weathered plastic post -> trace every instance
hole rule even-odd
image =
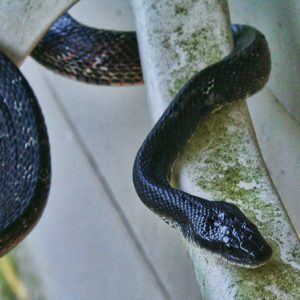
[[[299,241],[282,205],[261,156],[248,112],[246,101],[241,101],[215,113],[201,123],[176,163],[172,177],[173,184],[188,192],[210,199],[231,201],[237,204],[251,220],[255,222],[274,250],[274,255],[271,261],[259,269],[246,269],[231,265],[205,251],[185,242],[190,257],[204,298],[209,299],[268,299],[297,299],[300,294],[300,248]],[[131,0],[135,13],[139,43],[150,108],[154,122],[160,116],[173,97],[184,83],[197,71],[221,59],[231,51],[232,43],[227,0],[173,0]]]
[[[0,42],[0,49],[6,53],[17,65],[21,64],[47,30],[50,25],[65,11],[72,5],[79,0],[51,0],[47,1],[37,0],[22,1],[14,0],[5,0],[0,2],[0,17],[1,21]]]

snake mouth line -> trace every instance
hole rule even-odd
[[[219,253],[214,253],[214,256],[221,262],[223,262],[231,266],[235,267],[239,267],[249,269],[257,269],[262,267],[266,265],[273,259],[274,255],[273,251],[272,250],[271,254],[264,259],[259,262],[255,263],[252,260],[251,263],[245,261],[239,260],[235,260],[227,258],[223,255]],[[189,243],[194,247],[199,248],[200,251],[204,251],[207,253],[212,253],[204,247],[199,247],[199,245],[196,245],[192,242],[187,241],[187,243]]]
[[[228,259],[227,259],[220,255],[217,255],[218,257],[230,264],[234,266],[250,269],[256,269],[260,268],[264,266],[272,259],[273,255],[272,253],[271,257],[264,261],[256,264],[252,264],[239,262],[238,261],[234,262]]]

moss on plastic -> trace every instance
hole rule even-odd
[[[271,245],[274,253],[273,258],[264,266],[255,270],[237,267],[225,266],[230,269],[236,287],[238,287],[233,298],[238,299],[298,299],[300,292],[299,282],[300,278],[300,251],[298,242],[289,244],[289,248],[285,250],[285,239],[293,234],[292,229],[284,224],[288,221],[284,211],[279,204],[262,198],[264,194],[268,199],[271,194],[270,184],[266,183],[267,172],[253,145],[253,133],[244,117],[247,113],[246,106],[241,103],[235,103],[216,112],[202,121],[185,147],[180,158],[181,162],[191,162],[189,173],[194,182],[202,190],[213,196],[212,200],[221,200],[233,202],[238,205],[251,220],[255,223]],[[233,112],[238,115],[231,117]],[[283,254],[287,259],[282,259]]]
[[[175,15],[187,15],[188,13],[188,8],[182,4],[176,4],[175,7]]]
[[[169,35],[164,38],[162,42],[164,47],[170,50],[169,56],[176,61],[181,55],[185,55],[187,61],[184,66],[176,68],[170,72],[174,81],[170,83],[169,93],[171,99],[176,94],[183,85],[186,82],[195,74],[200,71],[198,64],[193,63],[199,61],[203,62],[203,67],[214,63],[222,59],[223,57],[219,42],[213,33],[213,28],[214,24],[208,24],[204,27],[194,30],[190,33],[184,31],[184,25],[186,22],[185,18],[189,18],[189,10],[193,9],[195,1],[191,0],[178,4],[174,4],[174,11],[178,21],[178,23],[174,30],[175,38],[175,47],[171,47]],[[228,37],[223,36],[222,39],[227,39]]]

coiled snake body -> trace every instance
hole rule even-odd
[[[151,131],[138,152],[134,163],[133,174],[134,185],[141,200],[152,210],[180,230],[187,239],[195,244],[221,256],[234,263],[251,267],[256,267],[266,262],[272,255],[272,250],[257,229],[235,205],[224,202],[204,200],[169,186],[168,176],[173,163],[180,150],[190,136],[192,132],[203,116],[222,106],[254,93],[263,87],[268,78],[270,70],[270,56],[267,44],[263,35],[253,28],[241,25],[233,25],[235,45],[233,52],[221,61],[199,72],[181,89],[158,122]],[[47,34],[33,52],[35,59],[56,71],[83,81],[102,84],[128,84],[142,81],[136,38],[134,33],[101,31],[81,25],[69,16],[65,14],[52,26]],[[30,93],[25,102],[31,105],[31,112],[34,122],[34,139],[31,160],[25,160],[26,164],[20,167],[15,161],[9,168],[14,169],[21,186],[25,184],[22,180],[28,169],[35,170],[32,181],[27,181],[25,187],[28,191],[18,204],[20,208],[15,214],[18,222],[14,224],[13,219],[0,210],[0,229],[6,234],[7,228],[13,228],[12,237],[13,242],[2,249],[8,249],[23,235],[28,231],[18,231],[24,222],[27,228],[32,227],[35,222],[27,218],[29,210],[35,215],[41,212],[46,199],[50,169],[48,148],[43,146],[47,138],[42,118],[29,88],[26,84],[19,87],[18,93],[22,94]],[[21,151],[10,152],[3,141],[1,145],[3,161],[13,161],[18,156],[24,157],[25,141],[29,143],[26,137],[21,137],[26,130],[21,125],[12,133],[14,146]],[[11,193],[1,203],[12,203],[14,199],[11,179],[6,179],[7,173],[2,166],[1,189]],[[28,115],[12,115],[8,113],[3,122],[7,124],[14,123],[27,124]],[[4,85],[11,86],[13,79],[9,78]],[[5,113],[6,107],[2,100],[2,117]],[[1,69],[1,77],[6,76],[6,71]],[[10,65],[9,61],[2,58],[4,64]],[[19,72],[12,67],[13,72]]]
[[[44,120],[37,101],[30,87],[18,69],[10,61],[5,55],[0,53],[0,161],[1,165],[0,184],[0,256],[3,255],[25,237],[37,222],[45,206],[50,184],[50,176],[51,170],[48,138]]]

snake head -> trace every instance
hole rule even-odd
[[[224,202],[210,202],[212,206],[205,218],[199,218],[195,220],[190,228],[193,231],[188,233],[193,242],[211,251],[232,263],[236,265],[240,265],[244,267],[255,268],[260,266],[267,262],[272,257],[272,249],[267,243],[257,228],[235,205]]]

